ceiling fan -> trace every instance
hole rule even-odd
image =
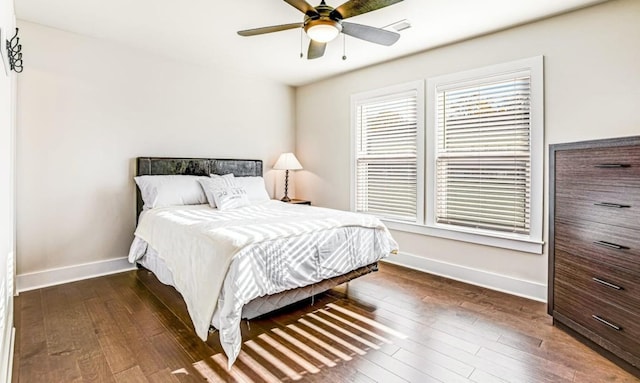
[[[311,40],[309,45],[307,59],[315,59],[323,56],[328,42],[334,39],[341,33],[367,41],[388,46],[392,45],[401,37],[398,33],[370,26],[343,21],[342,20],[389,6],[404,0],[350,0],[336,8],[327,5],[324,0],[315,8],[304,0],[283,0],[305,14],[303,22],[278,25],[239,31],[238,34],[242,36],[251,36],[299,28],[303,28]]]

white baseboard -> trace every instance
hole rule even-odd
[[[16,276],[16,285],[18,293],[45,287],[76,281],[131,270],[135,269],[135,265],[129,263],[127,257],[118,258],[71,266],[40,271],[31,273],[21,274]]]
[[[383,261],[440,276],[483,287],[511,294],[542,302],[547,302],[547,285],[545,284],[524,280],[468,267],[449,263],[424,257],[406,253],[400,253],[384,259]]]

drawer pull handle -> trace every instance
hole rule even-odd
[[[623,288],[622,287],[609,282],[603,280],[595,277],[593,277],[592,280],[598,283],[614,289],[619,290],[623,290]]]
[[[595,164],[597,165],[593,165],[597,168],[627,168],[631,166],[628,164]]]
[[[593,243],[600,246],[616,249],[618,250],[629,249],[628,247],[623,246],[608,242],[604,241],[594,241]]]
[[[625,205],[613,203],[605,202],[597,202],[599,203],[594,203],[595,206],[609,207],[614,208],[629,208],[632,206],[628,205]]]
[[[617,331],[622,331],[622,327],[616,325],[602,318],[597,315],[592,315],[592,318],[614,329]]]

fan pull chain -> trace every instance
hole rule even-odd
[[[343,32],[343,54],[342,59],[345,60],[347,59],[346,52],[346,36]]]
[[[303,56],[303,28],[300,28],[300,57],[302,60]]]

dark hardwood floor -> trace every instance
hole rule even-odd
[[[194,333],[183,302],[175,290],[162,285],[148,272],[139,270],[22,293],[15,302],[17,336],[14,363],[14,382],[201,382],[266,382],[289,381],[334,382],[639,382],[634,377],[552,325],[544,304],[383,263],[380,272],[365,276],[317,297],[313,305],[308,301],[242,325],[243,338],[242,353],[229,372],[215,332],[205,344]]]

